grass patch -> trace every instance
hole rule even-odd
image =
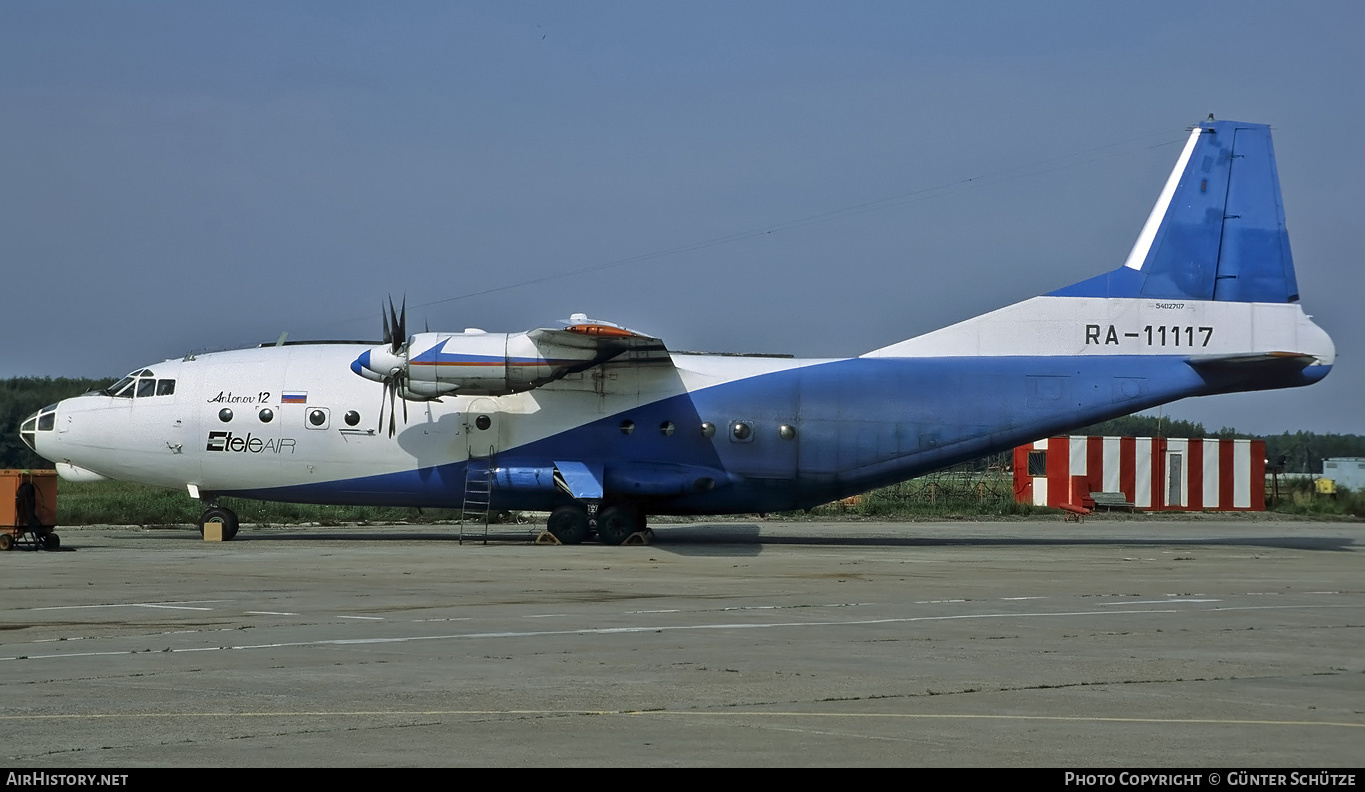
[[[1058,510],[1015,501],[1011,475],[1002,472],[952,470],[885,487],[803,512],[784,512],[775,516],[791,519],[875,518],[880,519],[956,519],[1018,517],[1061,514]],[[63,482],[59,484],[58,519],[62,525],[121,524],[151,526],[196,524],[204,506],[185,492],[117,481]],[[349,506],[280,503],[221,497],[218,503],[236,512],[242,523],[269,525],[316,524],[329,526],[347,524],[434,524],[458,521],[460,509],[421,509],[404,507]],[[1267,499],[1269,512],[1314,517],[1365,517],[1365,494],[1340,488],[1334,496],[1317,494],[1312,481],[1281,481],[1279,502],[1273,504]],[[503,514],[504,522],[517,516]]]
[[[1279,481],[1279,499],[1274,502],[1271,496],[1267,495],[1267,510],[1277,513],[1321,517],[1365,517],[1365,492],[1356,492],[1344,487],[1337,487],[1335,494],[1321,494],[1316,491],[1316,483],[1309,480],[1294,479]]]

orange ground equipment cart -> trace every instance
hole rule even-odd
[[[57,486],[58,478],[55,470],[7,470],[0,470],[0,551],[12,549],[18,543],[26,541],[35,548],[56,550],[60,543],[58,535],[54,532],[56,525]]]

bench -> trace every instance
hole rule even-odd
[[[1136,508],[1134,504],[1128,501],[1126,495],[1121,492],[1093,492],[1089,495],[1094,502],[1096,510],[1102,508],[1112,510],[1120,509],[1132,512]]]

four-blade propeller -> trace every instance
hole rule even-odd
[[[406,325],[406,298],[404,297],[401,310],[396,312],[390,296],[387,313],[381,308],[384,333],[383,342],[389,345],[389,351],[395,360],[382,380],[384,387],[381,397],[379,430],[383,430],[384,401],[388,400],[389,412],[389,436],[393,437],[395,433],[395,402],[399,400],[397,391],[405,385],[407,374],[407,359],[408,355]],[[407,402],[404,398],[404,422],[408,421]]]

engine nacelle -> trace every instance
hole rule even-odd
[[[363,354],[352,366],[354,372],[369,379],[382,381],[399,369],[404,374],[398,394],[404,398],[429,399],[451,394],[468,395],[502,395],[529,390],[595,364],[599,359],[598,350],[592,347],[573,347],[533,340],[528,333],[488,333],[478,330],[467,330],[462,333],[418,333],[407,340],[407,357],[389,352],[388,347],[378,347]]]
[[[413,335],[400,345],[385,344],[366,350],[351,363],[352,372],[372,381],[394,384],[398,395],[408,400],[430,400],[445,395],[502,395],[527,391],[608,360],[628,350],[638,354],[667,354],[660,341],[613,324],[589,319],[576,313],[563,331],[545,328],[519,333],[490,333],[472,328],[458,334],[425,332]]]

